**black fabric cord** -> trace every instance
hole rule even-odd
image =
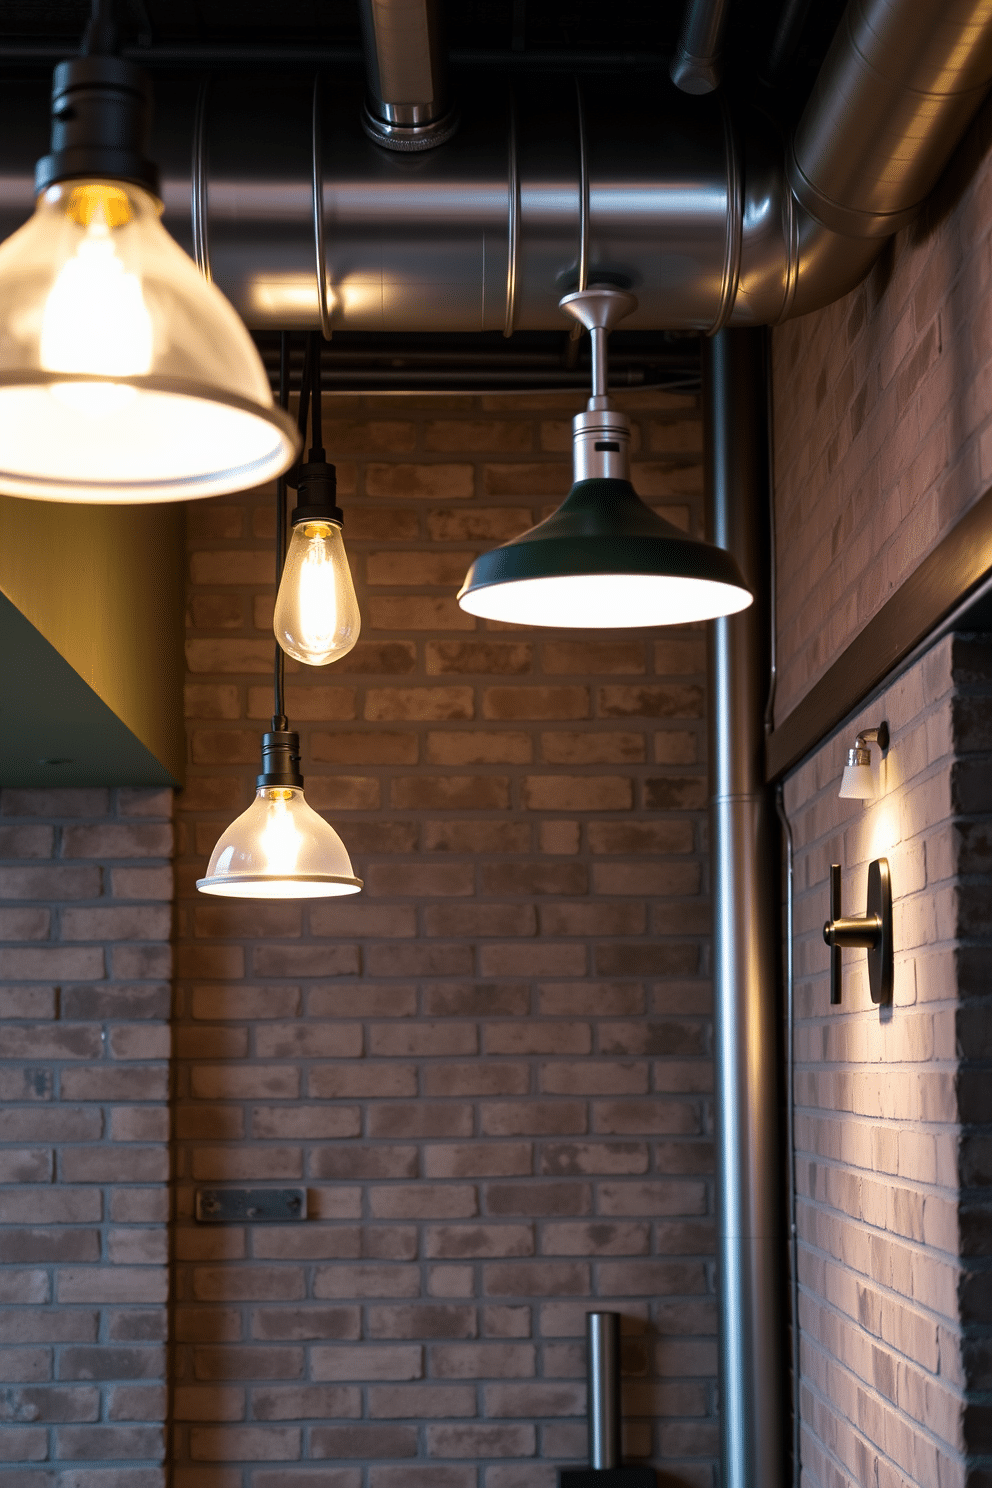
[[[287,480],[283,474],[276,483],[276,595],[280,585],[285,559],[286,503]],[[285,713],[285,654],[277,640],[275,646],[273,730],[285,729],[288,725]],[[289,333],[282,331],[280,339],[279,384],[279,407],[288,409],[289,393]]]
[[[325,454],[322,437],[321,400],[321,361],[322,337],[320,332],[309,332],[311,361],[311,392],[312,396],[311,419],[311,443],[310,460],[325,462]]]
[[[118,49],[117,30],[114,19],[114,0],[93,0],[91,18],[85,30],[81,46],[82,55],[114,56]]]
[[[298,414],[298,426],[302,441],[305,446],[311,393],[313,348],[312,343],[313,337],[308,335],[306,343],[301,379],[301,387]]]

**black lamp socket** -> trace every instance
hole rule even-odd
[[[297,503],[290,519],[294,527],[307,522],[326,522],[341,527],[343,523],[343,513],[336,503],[336,468],[322,459],[317,460],[309,459],[306,463],[299,465],[296,470]]]
[[[300,738],[298,732],[286,729],[265,732],[262,742],[262,757],[263,771],[256,778],[257,787],[288,788],[303,788],[304,782],[300,769]]]
[[[86,55],[58,64],[53,73],[51,152],[37,162],[35,177],[36,195],[62,180],[86,178],[105,179],[134,183],[159,196],[158,167],[147,158],[151,130],[152,90],[149,76],[138,66],[117,56]]]

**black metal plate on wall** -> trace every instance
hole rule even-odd
[[[581,1468],[559,1468],[559,1488],[657,1488],[657,1475],[653,1468],[640,1466],[605,1469]]]
[[[264,1222],[285,1222],[305,1219],[307,1215],[306,1189],[231,1189],[198,1189],[195,1194],[195,1219],[201,1223]]]

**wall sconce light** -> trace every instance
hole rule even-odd
[[[58,64],[53,76],[51,152],[36,164],[36,212],[0,249],[0,420],[3,426],[0,490],[13,495],[62,501],[131,503],[184,500],[244,489],[274,478],[292,462],[298,446],[293,421],[273,401],[264,367],[245,326],[218,288],[206,280],[161,224],[158,170],[146,157],[151,119],[151,85],[144,71],[117,55],[112,0],[96,0],[80,57]]]
[[[629,477],[630,422],[623,413],[610,407],[607,392],[607,338],[610,328],[636,307],[636,298],[615,288],[593,287],[564,296],[559,307],[591,332],[593,366],[592,393],[586,410],[573,419],[573,489],[551,517],[510,542],[481,555],[470,568],[457,598],[462,610],[496,621],[548,627],[619,628],[682,624],[735,613],[751,605],[753,597],[731,553],[689,536],[655,514],[638,496]]]
[[[831,864],[830,919],[825,923],[823,931],[824,940],[831,949],[830,966],[830,1003],[839,1006],[842,998],[842,947],[866,949],[871,997],[875,1004],[891,1003],[893,979],[893,950],[891,882],[887,858],[880,858],[869,863],[866,912],[864,918],[843,918],[841,903],[841,864]]]
[[[870,743],[877,743],[882,754],[887,750],[889,743],[889,731],[887,723],[883,721],[878,727],[866,729],[858,733],[854,746],[849,750],[838,795],[843,799],[874,799],[876,792],[876,783],[871,768],[871,758]]]

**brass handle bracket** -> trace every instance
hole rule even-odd
[[[846,918],[842,916],[841,895],[841,865],[831,864],[830,918],[824,925],[823,934],[825,942],[831,949],[830,978],[830,1005],[839,1005],[841,1001],[842,977],[841,948],[866,948],[871,996],[874,1004],[890,1004],[892,1000],[893,972],[892,899],[888,859],[880,858],[869,864],[866,912],[864,918]]]

